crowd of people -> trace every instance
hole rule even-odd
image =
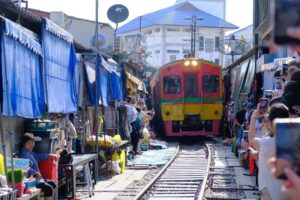
[[[281,70],[275,72],[274,76],[274,80],[275,89],[270,97],[265,92],[265,96],[261,98],[257,106],[254,105],[251,98],[246,102],[241,104],[238,112],[233,113],[233,102],[226,107],[227,137],[235,138],[225,142],[235,142],[238,150],[236,155],[239,155],[241,160],[250,158],[254,159],[257,167],[256,173],[258,173],[258,186],[263,199],[281,200],[284,199],[300,199],[300,172],[299,168],[300,158],[300,150],[299,146],[300,140],[300,133],[297,124],[300,124],[300,64],[296,62],[292,62],[283,66]],[[300,39],[300,29],[291,29],[289,32],[290,36]],[[299,51],[300,47],[292,47],[292,50]],[[246,167],[250,167],[248,161]],[[282,127],[280,128],[280,122]]]

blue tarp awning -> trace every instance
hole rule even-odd
[[[114,100],[119,100],[119,101],[123,99],[123,97],[122,90],[123,92],[122,86],[123,88],[122,84],[122,80],[120,76],[120,75],[113,71],[109,74],[110,76],[110,82],[111,98]]]
[[[73,39],[72,35],[67,32],[54,23],[44,17],[42,20],[42,44],[44,56],[43,76],[45,91],[46,102],[48,106],[48,113],[68,113],[77,111],[77,101],[75,93],[74,72],[75,67],[76,63],[76,56],[74,47],[73,43]]]
[[[4,115],[11,116],[16,116],[28,118],[36,118],[42,115],[44,111],[44,98],[42,84],[42,79],[40,70],[41,46],[37,37],[33,33],[9,20],[4,18],[0,17],[1,29],[0,27],[1,43],[1,59],[2,81],[2,110]]]
[[[95,105],[96,105],[96,96],[95,94],[96,90],[95,91],[96,84],[96,64],[92,62],[85,61],[85,69],[87,84],[88,85],[89,99],[90,104]],[[107,106],[108,106],[109,95],[108,76],[108,71],[102,66],[101,65],[100,70],[98,76],[100,78],[98,81],[98,91],[97,89],[98,94],[99,104],[101,104],[106,107]],[[102,104],[102,100],[103,98],[103,102]],[[101,60],[103,59],[102,57]]]

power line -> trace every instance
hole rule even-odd
[[[196,29],[197,21],[199,20],[203,20],[202,18],[198,18],[194,15],[190,18],[185,18],[185,20],[190,20],[191,22],[191,56],[194,57],[195,57],[195,53],[196,39]]]

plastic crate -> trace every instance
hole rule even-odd
[[[27,124],[27,130],[30,131],[46,131],[51,130],[56,128],[56,123],[51,121],[49,122],[32,122]]]
[[[0,196],[0,200],[15,200],[17,197],[17,190],[13,190],[15,191],[10,191],[6,194],[1,194]],[[7,191],[7,189],[5,188],[1,188],[0,190],[3,191]]]
[[[39,167],[42,177],[46,179],[53,180],[57,180],[58,174],[58,162],[53,160],[49,158],[46,160],[44,160],[39,163]]]

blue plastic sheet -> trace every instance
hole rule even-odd
[[[85,71],[88,88],[89,94],[89,100],[90,104],[95,105],[96,105],[96,94],[95,96],[96,88],[95,90],[96,84],[96,67],[95,63],[85,61],[85,67],[86,71]],[[109,96],[108,91],[109,93],[108,84],[108,71],[104,68],[101,65],[98,76],[99,77],[101,78],[98,81],[98,90],[97,88],[98,95],[98,99],[99,99],[98,103],[101,104],[106,107],[107,105],[108,107],[108,100]],[[102,104],[102,99],[103,97],[103,102]]]
[[[110,75],[110,82],[111,98],[114,100],[119,100],[119,101],[123,99],[122,88],[122,81],[120,76],[115,72],[111,72]]]
[[[45,95],[49,113],[68,113],[77,111],[77,101],[75,93],[74,72],[75,67],[76,63],[76,56],[74,46],[72,43],[72,36],[68,33],[47,19],[43,18],[42,23],[42,40],[44,56],[43,76],[45,88]]]
[[[16,116],[28,118],[36,118],[43,114],[44,110],[44,99],[42,85],[42,79],[40,69],[40,61],[41,47],[36,36],[28,30],[26,30],[13,22],[3,18],[0,18],[1,27],[0,31],[1,39],[1,56],[2,76],[3,114],[7,116]],[[7,99],[7,93],[8,95],[8,102]]]

